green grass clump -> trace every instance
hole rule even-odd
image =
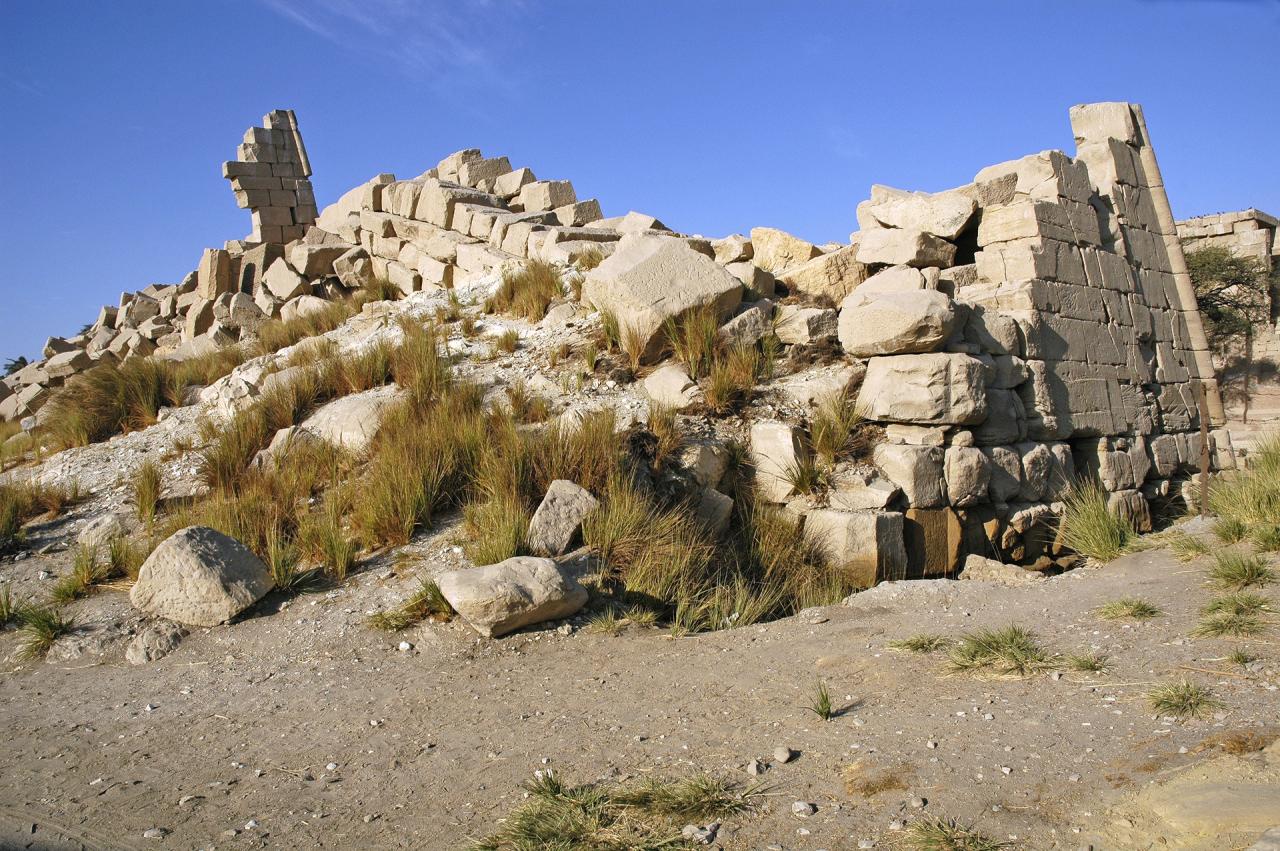
[[[564,296],[564,291],[558,270],[554,265],[537,259],[533,259],[526,262],[521,268],[504,272],[501,283],[493,296],[486,302],[485,307],[488,312],[501,312],[520,317],[534,323],[544,318],[551,302]]]
[[[91,593],[94,586],[108,578],[108,569],[99,562],[96,549],[85,545],[79,545],[76,550],[73,559],[72,571],[52,587],[51,596],[56,603],[64,604],[85,596]]]
[[[994,840],[976,831],[973,827],[964,825],[954,819],[941,817],[923,817],[912,822],[905,828],[904,839],[906,847],[912,851],[994,851],[1011,847],[1010,843]]]
[[[823,402],[815,413],[810,424],[810,438],[814,451],[819,459],[828,466],[845,457],[858,454],[865,449],[867,441],[861,438],[860,428],[863,418],[846,390]]]
[[[736,346],[723,353],[718,353],[714,359],[708,376],[703,386],[705,405],[714,413],[723,415],[728,413],[747,400],[767,365],[756,346]]]
[[[149,523],[155,519],[162,487],[162,480],[161,471],[156,463],[148,459],[138,469],[135,473],[131,486],[136,515],[141,522]]]
[[[370,617],[369,624],[374,628],[390,632],[400,631],[427,619],[446,621],[451,620],[455,613],[435,582],[431,580],[423,580],[418,590],[408,599],[395,609],[379,612]]]
[[[1280,551],[1280,526],[1273,524],[1264,524],[1256,527],[1250,531],[1250,539],[1256,549],[1261,552],[1275,552]]]
[[[1125,553],[1137,536],[1130,524],[1110,511],[1107,504],[1107,493],[1098,482],[1088,482],[1075,485],[1066,497],[1064,510],[1060,518],[1060,535],[1067,548],[1081,555],[1103,562],[1110,561]]]
[[[1139,621],[1151,619],[1162,614],[1162,610],[1150,602],[1137,598],[1123,598],[1103,604],[1097,611],[1098,617],[1108,620],[1128,620]]]
[[[1179,561],[1187,562],[1209,554],[1212,550],[1201,538],[1184,534],[1177,534],[1170,539],[1170,547]]]
[[[819,681],[815,688],[815,693],[809,705],[804,707],[818,716],[823,721],[830,720],[834,714],[834,710],[829,689],[824,681]]]
[[[1256,661],[1256,657],[1245,649],[1241,647],[1235,649],[1228,655],[1227,660],[1231,663],[1242,667]]]
[[[1069,655],[1066,660],[1069,668],[1082,673],[1104,673],[1109,666],[1109,658],[1106,654],[1092,653],[1083,653]]]
[[[13,618],[18,624],[22,635],[20,657],[25,660],[30,661],[44,658],[56,640],[71,631],[74,626],[74,619],[65,616],[56,607],[28,604],[18,607],[14,613]]]
[[[1235,517],[1223,517],[1214,522],[1212,528],[1215,535],[1222,543],[1233,544],[1244,540],[1249,535],[1249,527],[1241,520]]]
[[[1161,686],[1148,692],[1147,697],[1152,709],[1161,716],[1169,716],[1182,720],[1207,717],[1223,705],[1207,688],[1183,679]]]
[[[1247,554],[1237,550],[1229,549],[1218,552],[1215,556],[1215,562],[1209,572],[1209,581],[1212,586],[1221,590],[1241,590],[1248,587],[1264,587],[1275,581],[1275,573],[1261,556],[1254,554]]]
[[[948,664],[952,671],[985,671],[1008,676],[1024,676],[1046,669],[1052,665],[1053,657],[1038,644],[1034,633],[1018,625],[1011,625],[997,630],[986,629],[964,634],[956,646],[951,649],[948,655]]]
[[[661,849],[689,847],[680,834],[682,824],[725,818],[749,810],[755,791],[751,789],[740,791],[730,782],[703,774],[676,780],[646,779],[631,786],[567,785],[553,772],[547,770],[525,785],[526,800],[504,820],[500,831],[472,845],[473,851],[538,851],[542,849],[582,849],[586,851],[657,851]]]
[[[681,316],[667,319],[663,328],[667,343],[675,354],[676,359],[685,365],[692,379],[697,380],[708,374],[719,346],[718,334],[719,318],[715,305],[706,305],[687,312]]]
[[[951,646],[952,642],[949,638],[935,634],[921,633],[905,639],[891,641],[886,645],[892,649],[915,653],[931,653]]]
[[[1214,638],[1223,637],[1242,637],[1259,635],[1265,631],[1266,625],[1256,614],[1240,612],[1221,611],[1203,616],[1193,632],[1193,636]]]
[[[15,543],[21,535],[22,526],[28,522],[43,515],[51,517],[57,517],[65,507],[79,500],[78,488],[67,489],[30,482],[0,484],[0,553]]]

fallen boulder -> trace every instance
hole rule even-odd
[[[588,592],[572,578],[561,573],[552,559],[518,556],[494,565],[447,572],[435,578],[440,591],[456,612],[479,633],[487,637],[498,637],[534,623],[567,617],[578,611],[587,602]]]
[[[542,501],[531,519],[526,536],[526,544],[535,555],[548,556],[561,555],[566,551],[581,528],[583,521],[599,504],[595,497],[587,490],[568,480],[555,480],[550,484]]]
[[[274,583],[269,568],[242,543],[211,528],[191,526],[178,531],[160,543],[142,565],[136,582],[130,592],[130,600],[136,608],[178,623],[207,627],[224,623],[259,600],[272,589]]]
[[[940,349],[956,326],[956,313],[950,298],[936,291],[920,289],[904,292],[881,292],[867,295],[860,288],[844,300],[839,316],[838,335],[846,354],[856,357],[867,357],[875,355],[928,353]]]

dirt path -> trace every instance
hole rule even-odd
[[[17,637],[0,634],[9,669],[0,677],[0,718],[10,740],[0,754],[0,843],[7,847],[211,847],[451,848],[488,833],[523,796],[518,784],[548,765],[574,781],[711,771],[753,781],[744,768],[753,757],[767,762],[778,744],[798,750],[798,760],[769,768],[755,814],[726,823],[716,840],[725,848],[844,849],[868,840],[893,848],[892,822],[918,816],[912,798],[925,798],[924,813],[956,816],[1019,848],[1163,847],[1156,827],[1145,845],[1113,845],[1092,837],[1109,827],[1108,807],[1215,754],[1199,747],[1208,737],[1280,724],[1280,661],[1271,640],[1248,643],[1261,662],[1248,672],[1222,659],[1239,641],[1189,639],[1198,608],[1207,598],[1199,564],[1179,564],[1162,551],[1132,554],[1102,569],[1078,570],[1023,589],[976,582],[929,581],[883,585],[851,602],[769,624],[676,640],[657,630],[632,629],[617,637],[547,626],[497,641],[480,640],[463,624],[426,624],[394,638],[363,626],[367,613],[405,595],[416,571],[439,571],[455,561],[447,529],[413,546],[420,559],[372,565],[341,590],[289,599],[270,597],[239,624],[192,633],[171,656],[141,667],[123,662],[124,635],[65,639],[50,662],[22,667],[11,660]],[[886,650],[886,642],[923,631],[947,634],[1010,623],[1028,625],[1053,651],[1110,653],[1113,668],[1103,675],[1041,673],[1025,680],[947,675],[941,658]],[[1226,707],[1216,719],[1171,723],[1153,716],[1142,695],[1150,686],[1184,674],[1211,687]],[[1103,602],[1136,594],[1163,608],[1165,615],[1139,625],[1099,620],[1092,611]],[[127,599],[108,590],[72,607],[82,624],[120,622]],[[63,571],[64,552],[3,565],[0,572],[26,586],[40,570]],[[826,723],[805,709],[820,678],[844,712]],[[1185,847],[1246,847],[1260,830]],[[790,813],[798,799],[817,804],[817,815],[801,820]],[[144,840],[143,832],[159,827],[164,839]]]

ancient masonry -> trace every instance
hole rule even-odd
[[[869,462],[838,467],[831,492],[821,501],[795,494],[785,472],[808,452],[804,416],[776,415],[747,424],[760,493],[803,519],[804,529],[870,582],[889,577],[951,574],[969,552],[1046,567],[1061,553],[1053,521],[1077,473],[1101,480],[1113,509],[1149,529],[1152,504],[1179,499],[1199,466],[1201,404],[1216,425],[1223,412],[1185,261],[1141,108],[1122,102],[1073,107],[1076,156],[1050,150],[983,169],[968,185],[932,195],[874,186],[848,244],[817,246],[769,227],[717,240],[673,233],[654,217],[636,213],[605,219],[596,200],[579,200],[569,181],[545,179],[474,149],[456,152],[422,175],[403,181],[385,173],[350,191],[316,217],[307,176],[311,173],[292,112],[277,111],[250,132],[225,174],[255,218],[252,237],[207,251],[183,283],[124,294],[84,335],[49,340],[45,360],[6,379],[0,415],[38,424],[40,406],[54,388],[93,363],[150,355],[182,359],[248,338],[268,318],[299,316],[362,287],[389,283],[404,294],[486,280],[534,257],[567,267],[591,253],[606,258],[585,274],[579,311],[608,311],[644,341],[647,364],[664,357],[663,321],[708,304],[720,312],[724,337],[751,345],[772,330],[784,344],[842,350],[837,365],[774,383],[784,395],[811,377],[856,389],[858,407],[884,429]],[[699,392],[677,364],[667,362],[642,380],[646,393],[667,403],[686,406]],[[1235,466],[1230,436],[1215,429],[1209,443],[1215,469]],[[704,507],[728,500],[705,482]]]
[[[1225,247],[1237,256],[1255,259],[1268,271],[1280,266],[1280,245],[1275,237],[1280,224],[1280,220],[1262,211],[1251,208],[1241,211],[1205,215],[1177,221],[1177,230],[1185,250],[1191,251],[1210,246]]]

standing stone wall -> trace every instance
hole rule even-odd
[[[290,110],[275,110],[264,117],[263,126],[249,128],[237,150],[237,159],[223,164],[223,176],[230,180],[239,207],[251,210],[253,228],[246,241],[256,243],[283,243],[302,237],[307,227],[317,220],[317,207],[309,178],[312,172],[294,112]]]

